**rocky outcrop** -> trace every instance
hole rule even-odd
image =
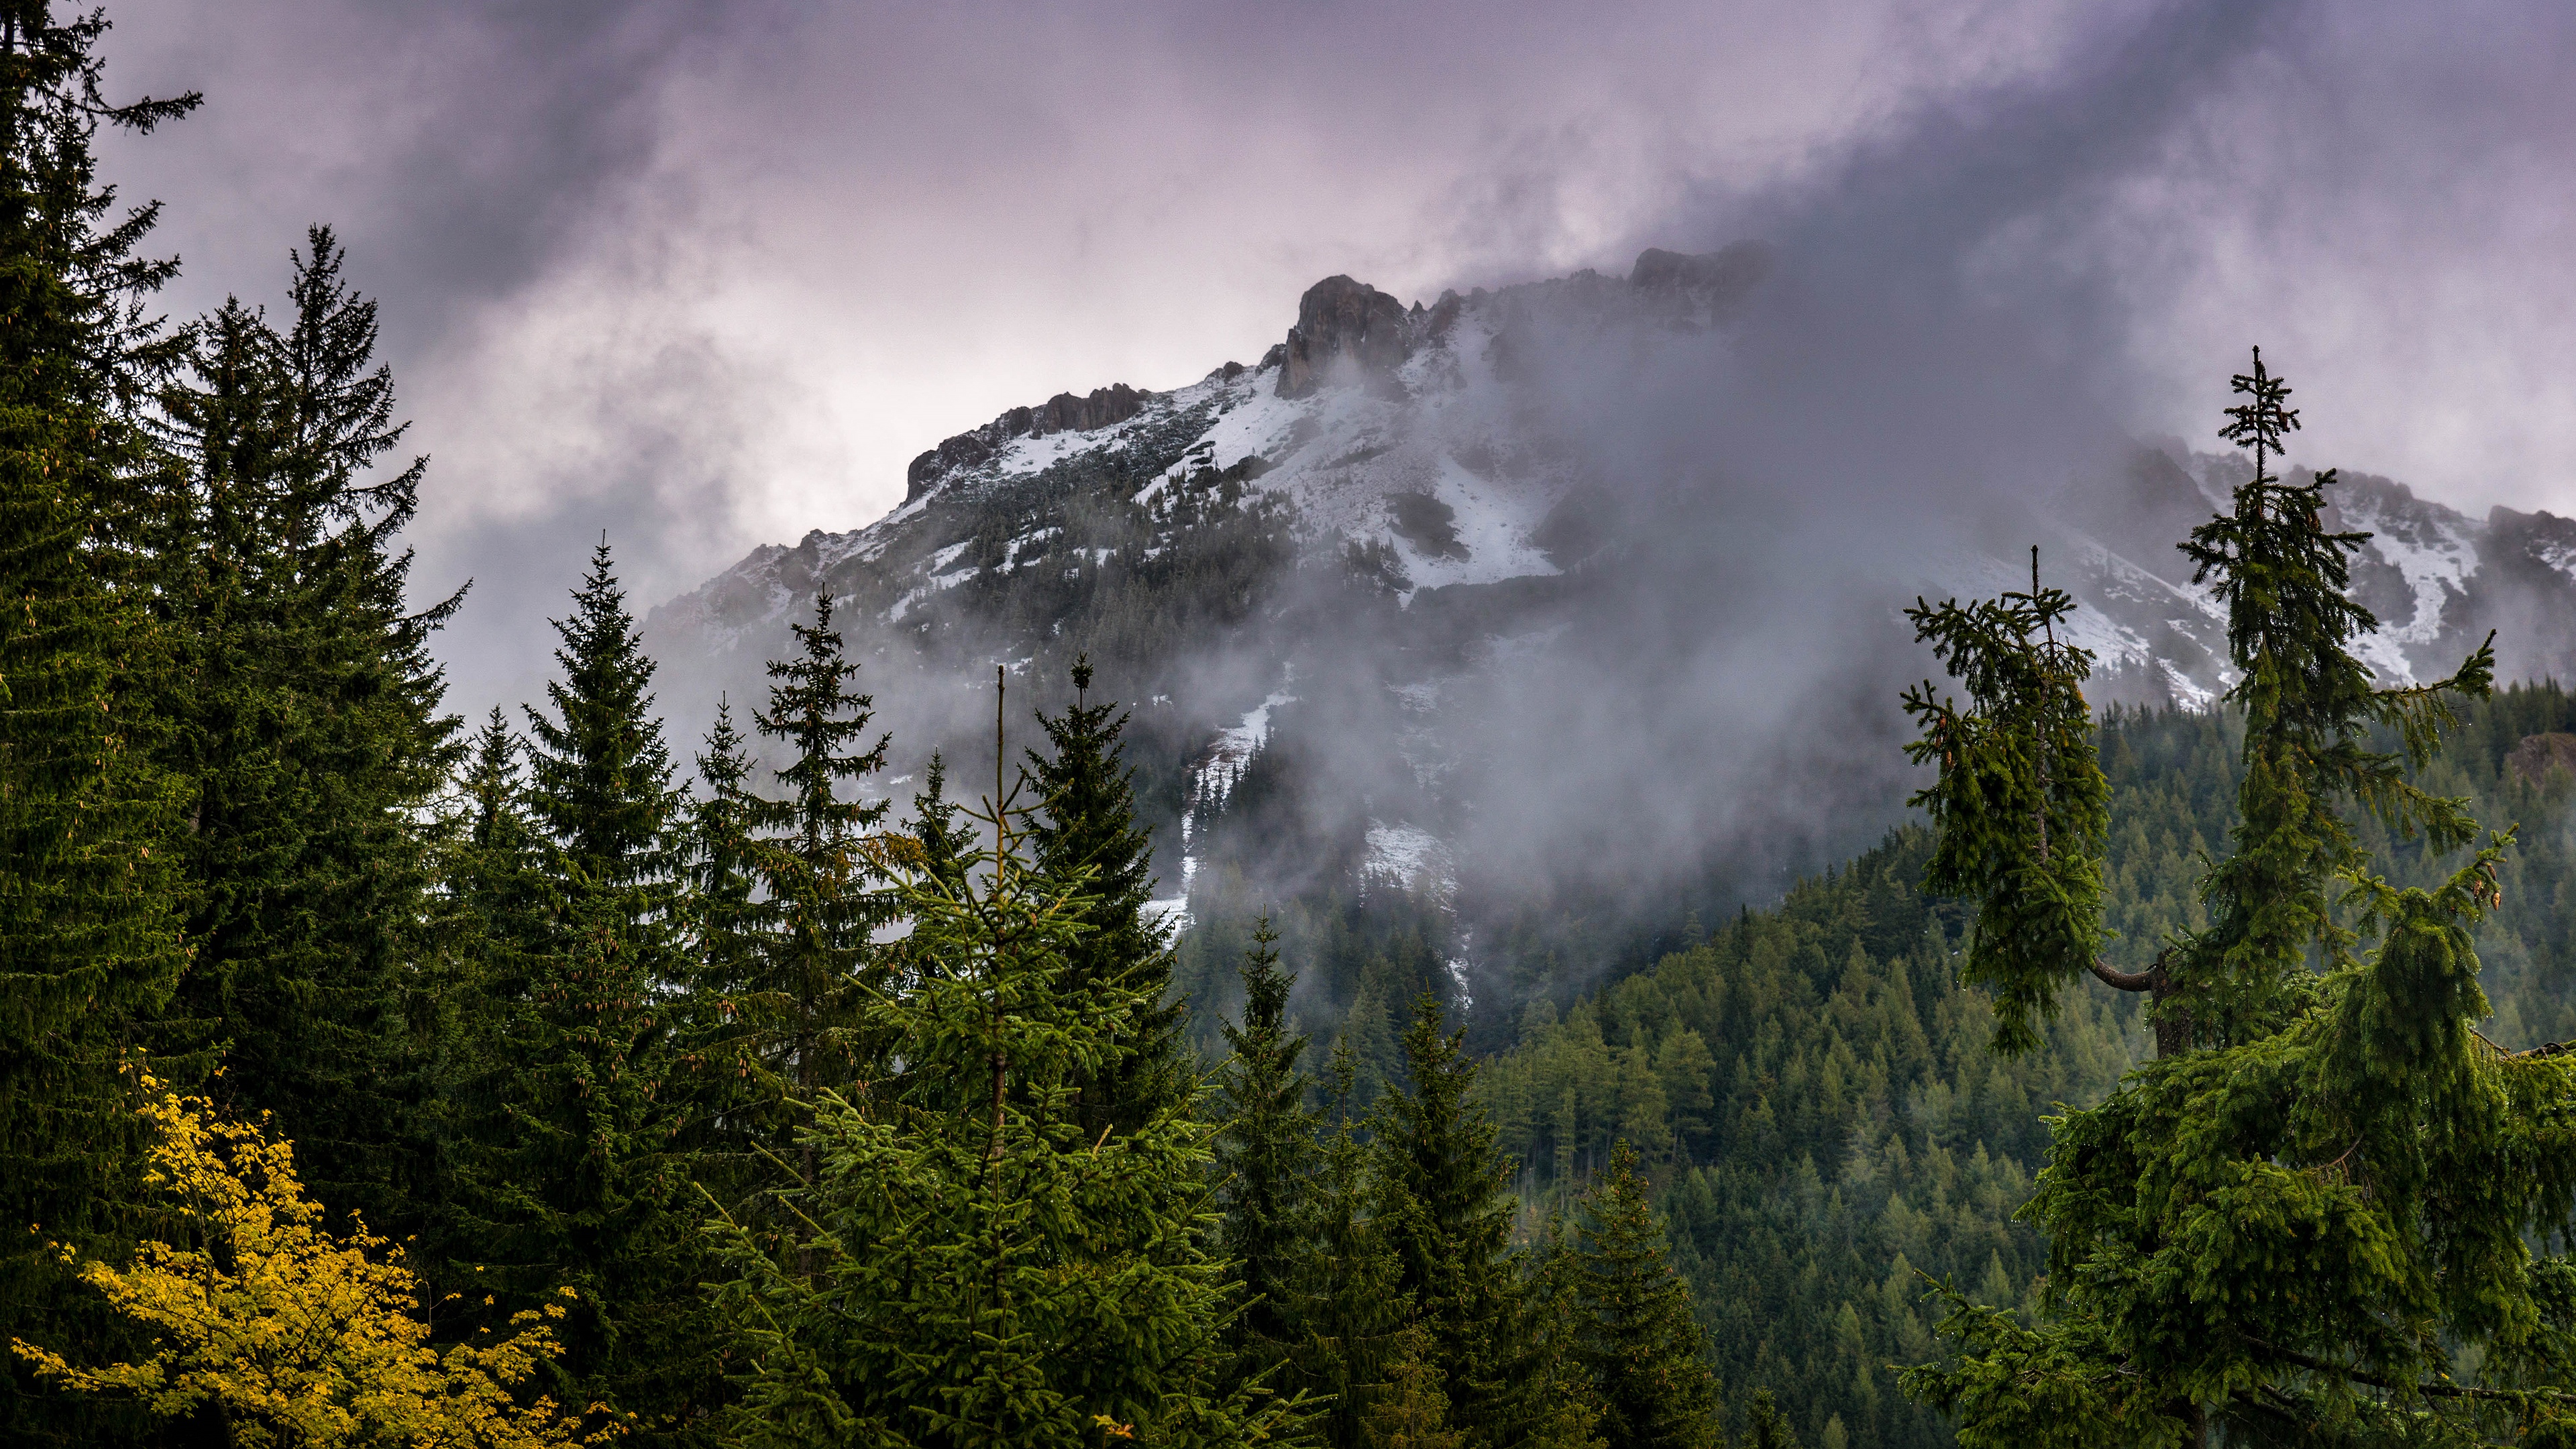
[[[1769,269],[1768,250],[1758,242],[1744,241],[1708,254],[1682,254],[1652,247],[1642,252],[1633,265],[1629,285],[1644,290],[1683,290],[1738,295],[1747,290]]]
[[[1359,378],[1390,377],[1410,353],[1416,320],[1396,298],[1342,274],[1318,282],[1301,297],[1298,320],[1284,342],[1278,396],[1290,398],[1308,396],[1326,383],[1341,364]]]
[[[2535,784],[2543,783],[2552,771],[2576,771],[2576,735],[2552,732],[2524,737],[2506,757],[2506,766],[2514,773]]]
[[[946,473],[988,461],[1014,438],[1066,432],[1086,432],[1116,425],[1136,416],[1154,395],[1122,383],[1081,396],[1063,392],[1036,406],[1012,408],[981,428],[943,440],[938,446],[917,456],[908,467],[905,503],[911,503]]]

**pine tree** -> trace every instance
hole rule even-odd
[[[747,800],[748,820],[758,832],[750,857],[764,891],[756,916],[760,937],[755,974],[732,993],[736,1031],[724,1046],[761,1084],[765,1108],[749,1115],[764,1124],[768,1150],[782,1160],[795,1159],[802,1181],[814,1180],[814,1147],[795,1138],[796,1104],[810,1105],[825,1089],[846,1092],[876,1073],[876,1044],[862,1022],[864,1001],[881,984],[870,947],[871,932],[893,919],[897,903],[886,886],[879,843],[869,838],[889,806],[840,789],[883,768],[889,742],[884,736],[866,746],[874,701],[847,691],[859,668],[843,654],[842,636],[832,629],[829,594],[816,595],[814,624],[791,626],[802,653],[767,666],[773,683],[768,710],[754,713],[761,734],[787,742],[795,754],[776,774],[786,798]]]
[[[1128,717],[1113,704],[1089,705],[1090,664],[1079,658],[1071,671],[1077,699],[1060,717],[1038,716],[1053,752],[1051,758],[1029,750],[1027,772],[1037,788],[1044,813],[1033,840],[1038,868],[1065,891],[1079,882],[1089,903],[1086,930],[1073,946],[1074,983],[1109,982],[1143,991],[1149,1006],[1130,1026],[1142,1034],[1134,1052],[1122,1055],[1115,1075],[1082,1081],[1079,1088],[1085,1118],[1096,1130],[1114,1121],[1129,1125],[1187,1095],[1194,1083],[1182,1049],[1182,1002],[1168,1000],[1172,963],[1167,931],[1144,910],[1151,894],[1151,847],[1147,833],[1135,825],[1132,772],[1123,767],[1120,737]]]
[[[1288,1030],[1285,1010],[1295,977],[1281,970],[1276,935],[1265,916],[1257,923],[1241,969],[1246,1002],[1242,1024],[1223,1028],[1233,1055],[1219,1074],[1220,1122],[1215,1151],[1222,1210],[1216,1241],[1243,1295],[1231,1337],[1246,1372],[1262,1372],[1279,1362],[1292,1342],[1298,1313],[1292,1295],[1301,1260],[1311,1250],[1312,1214],[1306,1201],[1318,1158],[1318,1117],[1304,1105],[1312,1083],[1298,1067],[1307,1039]]]
[[[1601,1431],[1613,1445],[1673,1449],[1708,1449],[1721,1429],[1716,1386],[1706,1362],[1704,1335],[1692,1312],[1689,1290],[1667,1263],[1665,1227],[1654,1212],[1632,1150],[1623,1140],[1614,1151],[1608,1171],[1584,1201],[1577,1294],[1584,1360],[1603,1411]]]
[[[647,1433],[675,1443],[697,1440],[722,1390],[697,1280],[705,1257],[687,1172],[697,1110],[680,1060],[686,1003],[677,996],[687,970],[677,936],[678,799],[649,691],[651,675],[603,543],[566,619],[557,622],[563,678],[548,685],[557,718],[529,711],[534,738],[526,803],[536,839],[534,883],[542,892],[542,930],[521,976],[488,980],[494,998],[478,1004],[458,1170],[458,1216],[488,1281],[513,1297],[467,1317],[477,1325],[571,1285],[580,1297],[563,1324],[565,1401],[605,1401],[638,1415]]]
[[[2376,623],[2347,597],[2349,555],[2365,537],[2324,528],[2329,472],[2295,483],[2270,472],[2298,416],[2258,355],[2223,435],[2254,453],[2230,512],[2195,530],[2185,549],[2228,607],[2235,705],[2244,712],[2243,777],[2230,852],[2202,876],[2209,927],[2174,939],[2146,972],[2090,968],[2110,985],[2153,991],[2159,1053],[2099,1106],[2058,1118],[2048,1165],[2025,1215],[2050,1241],[2048,1316],[2036,1329],[1945,1287],[1957,1360],[1905,1373],[1907,1391],[1954,1416],[1962,1445],[2206,1442],[2211,1421],[2254,1440],[2294,1433],[2322,1442],[2468,1442],[2503,1433],[2544,1440],[2576,1426],[2576,1299],[2558,1286],[2576,1278],[2564,1257],[2533,1258],[2528,1242],[2565,1224],[2576,1195],[2576,1169],[2561,1142],[2576,1063],[2553,1047],[2507,1055],[2473,1030],[2488,1010],[2469,933],[2495,905],[2508,832],[2431,890],[2396,890],[2372,876],[2341,809],[2356,806],[2394,831],[2421,830],[2436,851],[2465,844],[2474,832],[2463,802],[2429,795],[2407,777],[2436,756],[2456,698],[2486,693],[2493,659],[2484,645],[2448,681],[2376,689],[2352,648]],[[1967,809],[1936,817],[1945,832],[1986,830],[1990,889],[2046,879],[2023,842]],[[2395,752],[2371,748],[2374,727],[2393,735]],[[2338,889],[2354,915],[2339,921],[2329,908]]]
[[[196,96],[112,106],[102,97],[96,13],[61,22],[41,0],[0,4],[0,1047],[0,1321],[50,1342],[119,1352],[131,1346],[80,1294],[48,1240],[114,1256],[129,1240],[142,1142],[118,1068],[122,1052],[148,1044],[182,967],[173,845],[185,807],[180,786],[155,765],[159,727],[145,687],[165,664],[138,585],[139,482],[148,460],[129,410],[168,359],[169,345],[141,308],[176,265],[135,256],[158,208],[118,213],[114,189],[98,185],[91,145],[100,124],[145,132],[192,109]],[[0,1436],[15,1442],[107,1442],[133,1425],[51,1400],[15,1362],[0,1389]]]
[[[908,899],[925,968],[910,990],[876,998],[871,1017],[891,1037],[904,1074],[855,1098],[825,1090],[816,1115],[817,1178],[784,1190],[789,1206],[819,1229],[809,1248],[771,1247],[738,1225],[725,1235],[725,1259],[739,1276],[721,1290],[743,1361],[745,1395],[728,1428],[742,1445],[839,1443],[946,1445],[1244,1444],[1290,1427],[1282,1413],[1218,1391],[1224,1296],[1220,1265],[1201,1245],[1209,1151],[1184,1102],[1160,1107],[1134,1127],[1090,1132],[1075,1114],[1074,1081],[1114,1070],[1139,1039],[1131,1020],[1152,1004],[1141,990],[1102,980],[1075,982],[1071,952],[1089,904],[1032,867],[1026,822],[1003,790],[1003,753],[996,748],[994,795],[975,818],[992,828],[992,848],[974,854],[962,894],[915,878]]]

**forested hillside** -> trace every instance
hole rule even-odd
[[[1929,838],[1911,827],[1847,867],[1796,887],[1777,910],[1745,913],[1696,946],[1562,1008],[1544,998],[1527,1006],[1515,1044],[1488,1067],[1479,1090],[1519,1168],[1517,1188],[1533,1213],[1606,1162],[1615,1141],[1636,1143],[1651,1169],[1725,1381],[1772,1387],[1813,1441],[1839,1420],[1850,1444],[1947,1444],[1949,1428],[1897,1392],[1891,1366],[1924,1360],[1935,1342],[1917,1271],[1954,1279],[1982,1302],[2030,1305],[2045,1256],[2040,1235],[2013,1220],[2043,1162],[2053,1104],[2091,1105],[2152,1047],[2131,994],[2078,990],[2038,1051],[2009,1059],[1987,1051],[1994,1024],[1983,992],[1956,983],[1964,911],[1920,892]],[[2479,821],[2523,828],[2499,875],[2504,901],[2476,937],[2494,1015],[2481,1030],[2515,1050],[2576,1037],[2576,878],[2568,852],[2576,831],[2576,697],[2554,682],[2512,686],[2467,707],[2449,751],[2421,777],[2428,790],[2466,797]],[[2100,725],[2101,760],[2112,790],[2105,876],[2110,961],[2136,968],[2179,932],[2208,925],[2194,883],[2225,842],[2241,772],[2242,719],[2232,712],[2118,710]],[[2458,864],[2359,816],[2355,829],[2401,885],[2427,885]]]
[[[964,577],[802,579],[758,682],[692,741],[667,730],[653,658],[605,539],[567,592],[544,698],[460,721],[430,647],[463,593],[414,604],[403,533],[433,475],[408,453],[376,320],[324,226],[287,254],[277,311],[237,301],[178,327],[153,321],[152,207],[126,211],[93,171],[96,130],[179,121],[197,98],[105,104],[96,18],[0,2],[0,1169],[0,1439],[42,1445],[1294,1446],[1334,1449],[1671,1449],[2128,1443],[2566,1443],[2576,1421],[2576,1113],[2576,697],[2553,681],[2496,689],[2483,644],[2444,679],[2383,685],[2322,475],[2267,471],[2296,415],[2258,357],[2226,438],[2252,447],[2252,473],[2185,549],[2228,629],[2224,706],[2094,712],[2074,595],[2041,584],[1908,613],[1956,689],[1910,691],[1917,817],[1859,856],[1750,902],[1722,852],[1647,879],[1464,885],[1433,831],[1493,827],[1434,786],[1456,757],[1336,753],[1334,701],[1414,699],[1366,671],[1279,691],[1204,748],[1207,720],[1133,697],[1185,674],[1167,641],[1214,631],[1249,649],[1337,609],[1457,665],[1484,616],[1395,588],[1382,547],[1330,553],[1293,610],[1267,592],[1296,564],[1290,514],[1190,440],[1223,410],[1166,417],[990,490],[914,499]],[[920,639],[900,662],[846,632],[850,600]],[[934,671],[1009,650],[1045,624],[1048,642],[965,685]],[[1447,558],[1443,518],[1415,503],[1405,523]],[[1556,816],[1577,845],[1624,824]]]

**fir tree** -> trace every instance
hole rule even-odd
[[[1241,969],[1246,1002],[1241,1025],[1223,1029],[1233,1054],[1219,1075],[1222,1117],[1215,1148],[1222,1216],[1217,1235],[1220,1254],[1231,1263],[1243,1295],[1232,1338],[1247,1371],[1258,1372],[1278,1362],[1293,1340],[1298,1310],[1291,1297],[1301,1258],[1310,1250],[1312,1225],[1307,1196],[1316,1166],[1318,1117],[1304,1105],[1312,1083],[1298,1067],[1307,1039],[1288,1030],[1285,1011],[1295,977],[1280,969],[1276,935],[1265,916],[1256,926]]]
[[[2560,1142],[2576,1069],[2555,1049],[2503,1054],[2472,1029],[2489,1011],[2469,933],[2495,905],[2508,838],[2495,840],[2434,889],[2398,891],[2375,878],[2339,808],[2355,805],[2393,831],[2420,830],[2436,852],[2466,843],[2473,829],[2463,802],[2430,795],[2407,777],[2437,754],[2457,696],[2486,693],[2492,652],[2482,646],[2449,681],[2377,690],[2352,648],[2376,624],[2346,597],[2349,556],[2365,536],[2325,530],[2326,474],[2291,483],[2269,469],[2298,418],[2258,355],[2224,434],[2255,457],[2231,512],[2194,531],[2186,550],[2226,604],[2245,733],[2232,850],[2200,882],[2210,926],[2177,937],[2147,971],[2092,970],[2110,984],[2154,991],[2159,1054],[2099,1106],[2058,1118],[2047,1170],[2025,1215],[2049,1237],[2049,1316],[2037,1329],[1947,1289],[1957,1361],[1907,1372],[1907,1391],[1955,1416],[1962,1445],[2206,1442],[2211,1421],[2252,1439],[2295,1433],[2328,1442],[2426,1442],[2569,1433],[2576,1305],[2554,1286],[2572,1272],[2562,1258],[2533,1259],[2528,1238],[2564,1225],[2576,1200],[2576,1170]],[[2003,890],[2030,854],[1998,833]],[[2339,887],[2357,915],[2341,922],[2328,909]],[[2374,725],[2394,735],[2395,752],[2369,747]],[[2470,1353],[2484,1356],[2474,1387],[2460,1382]],[[2365,957],[2353,948],[2373,928],[2380,943]],[[1965,813],[1941,821],[1945,833],[1975,824]]]
[[[737,996],[758,986],[763,974],[749,775],[753,769],[744,738],[733,722],[728,699],[720,697],[717,715],[695,760],[699,790],[690,797],[685,828],[683,913],[686,997],[679,1005],[680,1087],[703,1119],[746,1126],[762,1093],[751,1078]],[[716,1185],[726,1202],[738,1202],[765,1183],[771,1168],[753,1131],[715,1131],[704,1139],[691,1172],[697,1182]]]
[[[1122,1054],[1115,1075],[1082,1081],[1078,1087],[1085,1117],[1096,1130],[1110,1122],[1133,1123],[1188,1094],[1193,1082],[1181,1048],[1181,1003],[1168,1000],[1172,963],[1167,931],[1145,913],[1152,886],[1149,835],[1135,824],[1132,773],[1123,766],[1120,737],[1128,718],[1113,704],[1089,705],[1090,664],[1079,658],[1071,670],[1077,699],[1060,717],[1038,716],[1053,752],[1051,758],[1029,750],[1027,770],[1038,790],[1044,814],[1033,839],[1037,867],[1063,890],[1081,881],[1089,913],[1073,949],[1074,983],[1108,982],[1143,992],[1148,1006],[1129,1026],[1142,1034],[1134,1052]]]
[[[1602,1409],[1601,1431],[1613,1445],[1672,1449],[1709,1449],[1721,1428],[1716,1386],[1707,1366],[1703,1333],[1693,1314],[1689,1290],[1668,1265],[1665,1228],[1652,1207],[1633,1152],[1624,1141],[1615,1149],[1607,1175],[1595,1185],[1584,1204],[1576,1296],[1583,1341],[1580,1351]]]
[[[1189,1445],[1241,1445],[1291,1427],[1281,1413],[1217,1391],[1225,1286],[1200,1237],[1209,1153],[1183,1102],[1159,1108],[1134,1127],[1090,1132],[1074,1113],[1074,1081],[1115,1069],[1139,1038],[1129,1024],[1152,1003],[1137,988],[1075,979],[1071,956],[1088,904],[1031,867],[1028,829],[1004,787],[998,747],[994,796],[976,818],[992,828],[992,847],[973,856],[963,893],[915,880],[909,898],[925,968],[911,990],[877,997],[870,1010],[905,1069],[900,1079],[860,1097],[823,1092],[816,1116],[817,1178],[785,1190],[789,1205],[818,1230],[809,1248],[771,1248],[737,1224],[724,1234],[726,1260],[739,1276],[721,1291],[744,1361],[744,1398],[729,1427],[740,1444],[1096,1445],[1108,1439]]]
[[[135,256],[158,208],[119,213],[113,189],[98,185],[91,145],[100,124],[144,132],[193,108],[197,96],[113,106],[103,99],[96,45],[107,23],[95,13],[61,21],[47,2],[0,4],[0,1038],[0,1321],[53,1343],[120,1351],[131,1345],[82,1300],[51,1240],[114,1257],[129,1240],[141,1140],[118,1069],[121,1052],[147,1043],[184,960],[176,922],[175,835],[185,802],[152,757],[159,737],[147,687],[165,663],[138,585],[138,483],[147,458],[128,410],[168,360],[168,346],[141,308],[176,265]],[[15,1442],[105,1442],[132,1425],[46,1400],[15,1362],[0,1389],[0,1436]]]

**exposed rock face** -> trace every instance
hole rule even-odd
[[[1631,286],[1643,290],[1694,291],[1718,294],[1719,300],[1731,300],[1749,290],[1769,268],[1768,250],[1756,242],[1739,242],[1713,253],[1690,255],[1649,247],[1635,261],[1629,280]]]
[[[1629,290],[1649,308],[1684,329],[1721,322],[1749,296],[1771,268],[1771,254],[1760,243],[1738,242],[1714,253],[1690,255],[1650,248],[1640,254],[1628,279]]]
[[[1092,391],[1086,398],[1062,392],[1039,406],[1012,408],[982,427],[947,439],[914,459],[907,469],[906,504],[915,501],[932,482],[949,471],[986,462],[1014,438],[1065,432],[1083,432],[1108,427],[1135,417],[1154,396],[1123,383]]]
[[[1363,376],[1389,376],[1410,353],[1415,321],[1398,299],[1342,274],[1318,282],[1301,297],[1297,325],[1289,331],[1283,350],[1278,396],[1293,398],[1313,394],[1335,362],[1348,359]]]
[[[1078,398],[1069,393],[1060,393],[1035,410],[1028,431],[1034,434],[1092,430],[1113,425],[1136,416],[1149,396],[1125,384],[1118,384]]]
[[[2505,763],[2511,771],[2534,783],[2542,783],[2551,770],[2576,770],[2576,735],[2554,732],[2527,736],[2507,755]]]

